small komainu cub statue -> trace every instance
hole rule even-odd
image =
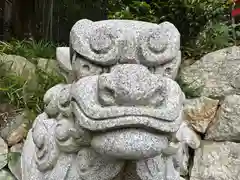
[[[109,20],[93,22],[86,19],[81,19],[73,26],[70,33],[70,45],[66,48],[57,48],[57,61],[68,79],[67,84],[58,84],[47,91],[44,97],[45,111],[37,117],[26,139],[21,157],[22,175],[23,180],[180,180],[178,151],[179,142],[175,136],[182,122],[183,104],[185,97],[179,86],[174,80],[181,62],[180,41],[180,34],[173,24],[166,22],[159,24],[128,20]],[[67,55],[62,53],[68,48]]]

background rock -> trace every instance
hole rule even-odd
[[[15,145],[16,144],[22,141],[24,138],[27,132],[27,125],[23,123],[12,132],[9,135],[7,139],[7,142],[9,146]]]
[[[8,120],[8,124],[4,127],[1,129],[1,133],[0,133],[2,138],[6,141],[7,141],[8,145],[11,146],[18,143],[18,142],[22,141],[26,134],[25,113],[24,115],[24,112],[15,116]]]
[[[188,144],[182,144],[179,149],[178,152],[177,156],[178,155],[180,157],[177,157],[181,159],[179,159],[180,169],[180,175],[184,176],[188,175],[189,171],[188,169],[189,167],[189,158],[190,160],[189,147],[186,145]]]
[[[187,94],[187,96],[191,96],[198,97],[202,96],[211,97],[215,97],[219,98],[232,93],[239,92],[240,82],[240,47],[234,46],[228,48],[222,49],[208,54],[204,56],[198,61],[188,67],[184,67],[180,72],[179,78],[179,82],[184,90]]]
[[[201,98],[189,99],[187,100],[184,107],[184,112],[185,120],[191,124],[194,129],[198,132],[204,134],[210,122],[214,119],[218,106],[219,100],[215,100],[205,97],[199,97]]]
[[[8,147],[4,140],[1,138],[0,139],[0,169],[4,168],[7,164],[8,160]]]
[[[205,139],[209,140],[222,141],[240,141],[240,95],[228,95],[222,103],[221,106],[218,111],[216,117],[212,123],[207,131],[205,138]]]
[[[196,134],[196,132],[190,127],[189,126],[186,122],[183,121],[183,122],[180,127],[176,134],[176,138],[183,144],[186,144],[193,149],[197,149],[200,146],[201,140],[200,136]]]
[[[17,152],[21,153],[22,152],[23,144],[24,143],[19,143],[14,145],[10,148],[10,152]]]
[[[52,59],[38,58],[37,61],[37,67],[47,73],[51,75],[58,76],[60,75],[60,69],[58,67],[58,63],[57,61]]]
[[[1,69],[4,69],[4,75],[7,77],[13,77],[20,79],[17,81],[22,81],[23,85],[25,81],[28,81],[28,86],[32,88],[33,89],[37,87],[37,78],[35,72],[36,68],[34,64],[29,61],[25,58],[20,56],[12,55],[8,55],[2,54],[4,55],[0,55],[0,61]]]
[[[14,55],[8,55],[2,54],[4,55],[0,55],[0,62],[1,64],[7,72],[7,73],[16,75],[17,76],[24,78],[26,80],[30,79],[28,78],[33,78],[35,75],[35,65],[33,64],[25,58],[20,56]]]
[[[189,126],[187,122],[183,122],[180,127],[176,134],[176,136],[177,140],[181,142],[180,145],[180,146],[176,155],[177,160],[178,159],[180,166],[180,173],[183,177],[184,176],[188,175],[189,170],[189,162],[190,156],[189,151],[189,147],[193,149],[195,149],[199,148],[201,141],[201,139],[199,135],[197,135],[195,131]]]
[[[4,169],[0,170],[0,180],[16,180],[16,178],[7,170]]]
[[[10,150],[8,161],[8,167],[9,169],[15,177],[19,180],[23,179],[21,177],[21,152],[22,144],[18,144],[18,145],[13,146]]]
[[[190,180],[239,180],[240,170],[239,171],[240,163],[240,144],[235,143],[231,142],[213,142],[203,141],[200,148],[195,151],[195,153],[193,167],[190,174]]]

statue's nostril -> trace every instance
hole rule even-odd
[[[104,91],[107,96],[111,97],[115,97],[115,91],[112,89],[108,87],[105,87],[103,91]]]
[[[154,74],[156,70],[156,68],[154,67],[148,67],[148,70],[152,73]]]
[[[105,88],[105,91],[110,95],[114,96],[115,93],[113,89],[109,88]]]
[[[90,70],[90,66],[86,64],[83,64],[82,67],[84,70],[89,71]]]
[[[110,106],[115,104],[115,92],[112,88],[106,87],[102,88],[104,89],[100,89],[99,94],[99,101],[102,105],[106,106]]]

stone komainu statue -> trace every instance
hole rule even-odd
[[[58,84],[47,91],[44,98],[45,106],[44,112],[37,117],[29,133],[24,146],[21,160],[23,180],[180,180],[179,163],[177,154],[179,141],[176,140],[175,135],[179,128],[182,121],[183,103],[185,98],[178,84],[173,80],[176,76],[181,61],[180,44],[180,35],[177,29],[171,23],[167,22],[156,24],[146,22],[125,20],[110,20],[94,22],[84,19],[77,22],[73,27],[70,33],[70,48],[68,56],[61,56],[61,48],[57,49],[57,58],[70,83],[66,84]]]

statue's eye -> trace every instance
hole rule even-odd
[[[153,33],[149,36],[148,41],[148,48],[153,52],[157,54],[160,53],[164,52],[164,51],[167,47],[168,41],[168,37],[166,36],[164,36],[164,34],[158,31],[157,31]]]
[[[143,37],[140,42],[140,54],[142,57],[140,60],[142,64],[144,64],[148,66],[161,66],[174,60],[178,54],[180,47],[180,35],[178,31],[174,26],[173,24],[167,22],[163,22],[165,23],[161,23],[158,27],[155,27],[151,29],[146,30]]]
[[[92,32],[92,34],[89,39],[89,43],[91,50],[97,54],[106,54],[114,45],[114,43],[112,35],[106,30],[108,29],[99,29],[97,30]]]
[[[103,67],[99,65],[97,65],[90,61],[85,59],[85,58],[78,55],[77,55],[75,59],[72,62],[73,73],[75,74],[75,78],[78,79],[79,79],[83,77],[97,75],[101,74],[103,71]]]
[[[111,67],[103,67],[102,70],[101,74],[105,73],[109,73],[111,69]]]

